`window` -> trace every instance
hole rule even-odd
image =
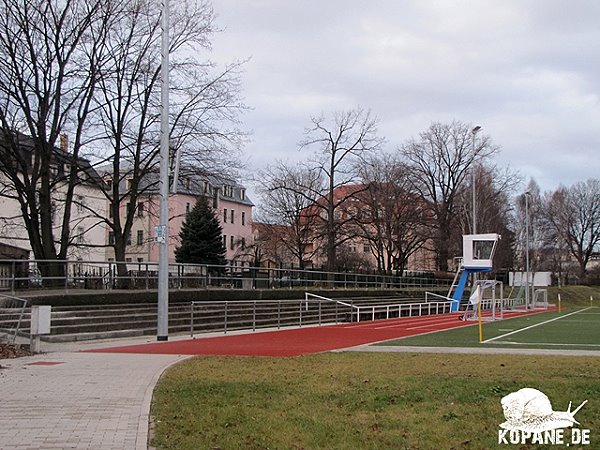
[[[138,203],[137,212],[137,216],[139,217],[143,217],[145,212],[144,208],[145,208],[143,201]]]
[[[77,243],[82,244],[84,240],[84,229],[82,226],[78,226],[77,229]]]
[[[137,260],[138,263],[140,263],[144,262],[144,258],[142,257],[138,257]]]
[[[227,223],[227,208],[224,208],[223,213],[223,222],[226,223]]]
[[[127,190],[131,190],[133,182],[133,180],[132,178],[128,178],[126,181],[126,188]]]
[[[231,212],[231,223],[234,224],[235,222],[235,210],[232,209]]]
[[[234,250],[234,236],[232,236],[234,235],[230,236],[230,249]]]
[[[245,226],[245,212],[242,212],[241,215],[241,222],[242,226]]]
[[[190,213],[190,206],[191,206],[189,202],[186,203],[185,211],[186,215]]]
[[[139,246],[144,244],[144,231],[142,230],[138,230],[137,233],[137,237],[136,244]]]
[[[245,189],[241,189],[240,192],[240,194],[241,200],[245,200]]]
[[[204,183],[204,193],[208,193],[209,191],[209,183],[210,182],[206,181]]]
[[[126,242],[127,245],[131,245],[132,243],[132,238],[131,233],[130,231],[127,235]]]
[[[246,246],[246,241],[244,237],[242,237],[241,240],[241,246],[242,250],[244,250]]]
[[[82,195],[78,195],[77,198],[77,210],[78,212],[82,212],[84,211],[85,201],[84,197]]]
[[[363,251],[366,253],[371,251],[371,249],[370,244],[366,243],[365,243],[363,247]]]
[[[227,235],[223,235],[223,245],[226,249],[227,243]]]
[[[110,245],[114,245],[115,243],[115,239],[114,232],[110,231],[108,235],[108,244]]]
[[[473,241],[473,259],[478,260],[488,260],[492,259],[494,247],[495,245],[495,241],[476,240],[478,241]]]

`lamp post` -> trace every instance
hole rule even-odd
[[[160,130],[160,190],[159,225],[157,229],[157,241],[159,245],[158,286],[157,325],[157,341],[168,341],[168,281],[169,274],[168,270],[169,238],[168,228],[169,160],[169,0],[163,0],[162,11],[161,62],[161,107]]]
[[[472,176],[471,183],[472,181],[472,234],[477,234],[476,217],[477,212],[476,197],[476,181],[475,164],[475,160],[477,153],[475,147],[475,138],[477,133],[481,130],[481,126],[476,126],[471,130],[472,136],[472,159],[473,157],[471,174]],[[472,286],[474,290],[477,282],[478,277],[476,272],[473,273]]]
[[[529,295],[530,276],[529,253],[529,199],[530,193],[528,190],[525,194],[525,222],[526,246],[525,244],[526,252],[526,280],[525,303],[526,309],[529,309],[530,296]]]
[[[475,147],[475,137],[477,133],[481,130],[481,126],[476,126],[471,130],[472,136],[472,145],[473,165],[471,173],[472,177],[472,235],[477,233],[477,221],[476,214],[477,216],[476,199],[476,183],[475,162],[475,158],[477,154]]]

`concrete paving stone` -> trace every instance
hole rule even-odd
[[[161,373],[172,364],[188,357],[177,355],[149,355],[94,353],[86,353],[79,351],[88,348],[110,347],[121,344],[143,343],[142,339],[72,344],[63,346],[54,344],[42,349],[45,353],[34,356],[0,361],[0,394],[2,413],[0,417],[0,450],[33,450],[76,449],[104,450],[117,449],[147,449],[149,408],[153,389]],[[41,362],[45,365],[30,365]],[[146,337],[145,341],[153,342]]]

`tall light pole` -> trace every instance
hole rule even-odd
[[[475,147],[475,138],[477,133],[481,130],[481,126],[476,126],[471,130],[472,136],[472,153],[473,157],[472,170],[471,172],[472,176],[472,234],[477,234],[477,216],[476,193],[476,175],[475,158],[477,154]]]
[[[159,245],[158,290],[157,325],[157,341],[168,341],[168,281],[169,274],[168,270],[169,244],[168,222],[169,166],[169,40],[169,0],[162,0],[162,16],[161,63],[161,108],[160,131],[160,190],[159,225],[157,229],[157,241]]]
[[[530,298],[529,293],[530,277],[529,254],[529,199],[530,193],[528,190],[525,194],[525,224],[526,246],[525,244],[526,252],[526,280],[525,303],[526,309],[529,309]]]
[[[477,234],[477,228],[476,224],[477,220],[476,189],[476,171],[475,160],[477,153],[475,147],[475,138],[477,133],[481,130],[481,126],[476,126],[471,130],[472,136],[472,168],[471,172],[472,178],[471,183],[472,181],[472,234]],[[478,277],[476,271],[472,275],[472,288],[475,289]]]

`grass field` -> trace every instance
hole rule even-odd
[[[570,401],[577,405],[584,400],[590,400],[577,415],[582,427],[591,429],[592,448],[600,447],[600,358],[547,356],[386,353],[328,353],[293,358],[237,357],[198,357],[171,368],[163,377],[155,392],[152,411],[156,421],[152,444],[158,449],[412,449],[482,449],[505,448],[497,445],[498,426],[504,419],[500,401],[502,397],[523,387],[534,387],[548,395],[555,410],[566,410]],[[545,447],[516,446],[521,449]]]
[[[151,412],[154,419],[152,445],[159,449],[307,449],[489,449],[504,448],[527,449],[560,448],[556,446],[497,445],[498,425],[505,420],[500,403],[502,397],[523,387],[537,388],[548,396],[555,411],[565,411],[570,401],[576,406],[585,400],[589,401],[577,415],[580,426],[591,430],[591,445],[580,448],[600,448],[600,357],[497,354],[397,353],[325,353],[291,358],[251,357],[196,357],[174,366],[164,374],[155,390]],[[568,353],[572,349],[595,349],[600,342],[600,308],[588,309],[590,294],[600,299],[599,289],[563,290],[565,310],[485,324],[484,339],[495,339],[479,345],[477,325],[401,340],[396,345],[496,346],[558,348]],[[549,299],[552,303],[556,297],[550,291]]]
[[[596,307],[583,308],[564,310],[560,312],[548,312],[493,322],[484,322],[482,327],[483,331],[483,343],[479,343],[479,331],[476,321],[470,326],[391,341],[379,344],[384,345],[451,347],[490,347],[530,348],[576,350],[600,350],[600,308]]]

